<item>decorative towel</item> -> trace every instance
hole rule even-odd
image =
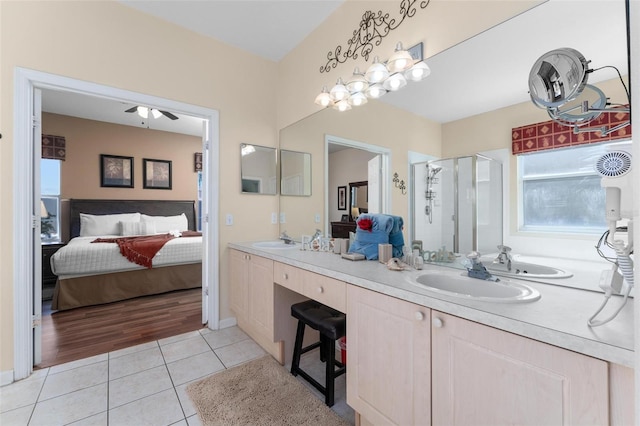
[[[130,261],[147,268],[152,268],[152,262],[153,258],[167,242],[177,237],[171,233],[166,234],[115,238],[97,238],[91,243],[117,243],[120,249],[120,253]],[[201,236],[201,232],[191,231],[183,231],[181,234],[182,237],[188,237]]]
[[[388,215],[378,214],[361,214],[356,221],[356,235],[354,240],[349,249],[349,252],[363,254],[367,260],[374,260],[378,259],[378,244],[389,244],[389,234],[393,228],[394,222],[392,217]]]
[[[404,239],[403,236],[403,221],[402,217],[396,216],[390,216],[393,220],[393,226],[390,232],[389,237],[389,242],[393,247],[392,256],[395,258],[401,258],[403,254]]]

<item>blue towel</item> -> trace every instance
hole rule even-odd
[[[393,225],[389,235],[389,243],[393,245],[392,256],[394,257],[401,258],[403,254],[404,239],[403,236],[403,221],[402,217],[396,216],[390,216],[393,220]]]
[[[358,217],[355,238],[348,251],[365,255],[367,260],[374,260],[378,259],[378,244],[389,244],[389,234],[393,228],[394,222],[392,217],[388,215],[376,214],[362,214]],[[360,228],[359,223],[365,219],[369,219],[373,222],[371,230],[365,230]]]

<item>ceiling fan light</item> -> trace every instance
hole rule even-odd
[[[345,99],[336,103],[333,107],[335,109],[341,112],[347,111],[352,109],[351,104],[350,106],[349,102]]]
[[[338,101],[346,100],[349,96],[349,92],[345,86],[342,79],[339,78],[335,86],[331,89],[330,94],[331,99],[335,102],[340,102]]]
[[[384,95],[387,91],[383,86],[383,85],[378,83],[370,86],[369,87],[365,92],[365,94],[368,98],[373,99],[377,99]]]
[[[368,101],[367,97],[361,92],[356,92],[351,95],[348,101],[350,105],[355,106],[360,106],[366,104]]]
[[[324,86],[322,92],[316,97],[315,102],[317,104],[323,107],[325,107],[329,106],[332,102],[329,92],[326,86]]]
[[[352,93],[357,92],[363,92],[368,88],[369,84],[362,73],[360,73],[359,69],[360,68],[356,67],[353,74],[352,78],[347,82],[346,87],[348,91]]]
[[[379,83],[385,80],[389,76],[389,72],[386,66],[378,61],[378,57],[376,56],[371,66],[366,70],[365,77],[368,82],[372,84]]]
[[[424,61],[420,61],[415,64],[409,69],[405,71],[404,75],[407,80],[414,81],[419,81],[425,78],[430,75],[430,69]]]
[[[149,110],[147,107],[139,106],[137,108],[137,112],[140,117],[147,119],[149,115]]]
[[[157,119],[162,116],[162,113],[157,109],[153,108],[152,110],[151,108],[151,113],[153,117],[153,118]]]
[[[383,83],[383,87],[388,91],[396,91],[402,88],[407,85],[407,81],[402,73],[396,73],[392,75],[387,79]]]
[[[414,61],[409,52],[403,49],[401,41],[396,44],[396,49],[389,59],[387,63],[387,68],[390,73],[402,72],[412,67],[414,63]]]

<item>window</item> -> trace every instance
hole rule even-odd
[[[552,150],[518,156],[518,177],[520,185],[520,230],[528,231],[574,233],[601,233],[606,229],[605,210],[605,191],[600,185],[601,178],[595,169],[596,160],[603,154],[612,150],[620,149],[629,151],[628,142],[589,145],[559,150]]]
[[[44,243],[53,243],[61,241],[59,212],[60,208],[60,172],[61,160],[41,159],[41,241]]]

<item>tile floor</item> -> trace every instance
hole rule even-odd
[[[201,424],[185,391],[186,385],[222,370],[258,358],[266,353],[237,326],[216,331],[204,329],[36,371],[28,378],[0,388],[0,426],[69,425],[134,426],[145,425],[169,425],[192,426]],[[353,413],[344,400],[344,375],[336,383],[336,403],[333,409],[353,423]],[[306,361],[317,363],[312,356],[311,351]]]

